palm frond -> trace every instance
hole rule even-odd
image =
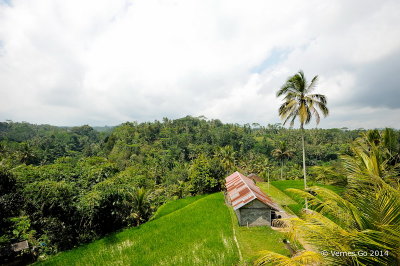
[[[261,251],[260,253],[261,257],[255,261],[254,265],[266,265],[270,264],[282,266],[305,265],[315,265],[323,262],[323,258],[319,253],[311,251],[303,251],[299,252],[292,257],[291,258],[274,252],[268,251]]]
[[[312,99],[314,101],[318,101],[325,105],[327,104],[327,99],[325,95],[319,94],[311,94],[307,96],[309,97],[308,98]]]
[[[299,111],[297,108],[294,113],[293,111],[292,117],[291,115],[291,119],[290,126],[293,127],[295,120],[298,116]],[[285,122],[287,121],[286,119]]]
[[[260,253],[259,251],[260,257],[254,263],[254,265],[266,265],[270,264],[277,265],[283,265],[287,266],[292,265],[289,257],[270,251],[261,251]]]
[[[319,77],[318,76],[314,76],[314,77],[311,81],[311,82],[308,87],[306,91],[306,93],[310,93],[316,88],[318,81]]]
[[[320,253],[311,251],[302,251],[292,257],[292,261],[296,263],[296,265],[314,265],[318,263],[322,263],[323,261],[323,259]]]
[[[320,102],[317,102],[315,103],[317,106],[321,111],[324,116],[325,117],[329,115],[329,110],[326,105],[327,104],[324,104]]]
[[[320,116],[318,112],[313,106],[312,104],[310,107],[311,112],[314,116],[316,119],[317,126],[319,124],[320,120]]]
[[[295,81],[297,86],[298,86],[300,92],[304,93],[302,94],[306,93],[307,85],[307,81],[305,77],[304,72],[301,70],[299,70],[297,74],[293,77]]]
[[[298,91],[292,81],[288,80],[278,91],[276,95],[278,97],[282,96],[283,95],[288,93],[292,93],[294,94],[298,93]]]

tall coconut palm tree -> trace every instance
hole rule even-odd
[[[285,125],[289,120],[292,127],[294,124],[297,117],[299,119],[302,141],[303,161],[304,186],[307,190],[306,172],[305,155],[304,132],[304,125],[308,124],[314,116],[318,125],[320,121],[320,111],[324,117],[328,115],[329,111],[327,107],[327,100],[325,96],[321,94],[313,94],[317,84],[318,76],[316,76],[308,83],[304,75],[303,71],[300,70],[298,73],[288,78],[284,85],[279,90],[277,93],[277,97],[284,96],[284,102],[279,109],[279,114]],[[306,198],[306,208],[308,207]]]
[[[263,169],[264,169],[261,173],[261,177],[265,180],[267,181],[267,193],[269,196],[270,192],[270,171],[272,167],[271,166],[268,158],[265,158],[263,162]]]
[[[293,157],[293,151],[289,149],[288,149],[287,145],[285,141],[280,141],[277,148],[272,151],[272,156],[273,156],[280,161],[281,165],[281,176],[280,178],[282,181],[283,177],[283,171],[284,161],[289,159]]]

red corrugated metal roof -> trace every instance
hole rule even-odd
[[[235,172],[226,178],[226,186],[229,198],[235,211],[250,202],[257,199],[273,209],[279,211],[282,209],[275,202],[261,191],[259,187],[255,185],[253,181],[239,172]]]

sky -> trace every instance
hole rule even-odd
[[[142,122],[160,120],[164,117],[173,119],[187,116],[203,116],[229,123],[258,123],[263,125],[281,122],[277,111],[282,101],[275,94],[287,79],[302,69],[309,81],[318,74],[319,81],[316,91],[327,96],[330,115],[320,121],[319,128],[376,128],[389,127],[400,128],[400,1],[381,0],[271,1],[201,0],[157,0],[84,0],[0,0],[0,121],[10,120],[64,126],[88,124],[94,126],[115,125],[128,121]],[[308,127],[316,127],[313,120]]]

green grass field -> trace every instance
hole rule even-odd
[[[242,264],[251,264],[259,255],[258,251],[267,250],[273,251],[284,255],[289,255],[289,251],[285,247],[282,241],[285,235],[266,226],[260,227],[240,227],[233,209],[226,207],[222,193],[197,196],[169,202],[160,207],[150,221],[138,227],[129,229],[116,233],[94,242],[69,251],[61,253],[40,264],[49,265],[198,265],[239,265],[239,254],[233,235],[234,229],[243,259]],[[272,197],[275,201],[298,214],[302,207],[302,199],[286,191],[287,188],[303,188],[303,180],[273,181],[268,189],[267,183],[263,182],[257,184],[262,190]],[[324,186],[340,193],[344,189],[333,186]]]
[[[256,183],[266,194],[271,196],[276,202],[282,206],[287,210],[287,207],[291,211],[297,215],[299,215],[304,204],[304,199],[295,194],[285,190],[289,188],[304,189],[304,180],[282,180],[276,181],[271,182],[270,187],[268,193],[268,184],[265,182]],[[307,186],[319,186],[330,189],[336,193],[341,194],[344,190],[344,188],[336,186],[330,185],[323,185],[311,182],[309,182]]]
[[[274,185],[270,184],[268,190],[268,183],[264,182],[263,182],[256,183],[264,193],[271,197],[288,212],[297,214],[301,210],[302,206],[284,192],[274,186]],[[278,181],[281,182],[285,182],[283,181]]]
[[[263,250],[267,250],[271,251],[276,252],[283,255],[289,255],[290,253],[283,244],[283,240],[286,236],[282,233],[272,229],[268,226],[254,227],[239,227],[237,217],[232,208],[231,210],[231,214],[233,218],[234,228],[239,245],[242,254],[243,260],[243,264],[252,265],[252,262],[259,257],[259,252]]]
[[[69,251],[61,253],[40,264],[47,265],[236,265],[239,261],[239,254],[233,236],[232,222],[229,209],[225,206],[222,192],[214,194],[180,200],[168,203],[157,212],[153,220],[138,227],[129,229],[116,233],[94,242]]]
[[[304,189],[304,181],[302,180],[284,180],[280,181],[274,181],[270,183],[282,191],[284,191],[288,188]],[[330,189],[335,192],[339,194],[343,192],[344,188],[332,185],[324,185],[313,182],[307,182],[308,187],[315,186],[319,186],[321,187]]]
[[[160,207],[158,209],[151,219],[152,220],[157,219],[180,209],[198,200],[207,196],[209,195],[199,195],[197,196],[189,197],[182,199],[177,200],[168,202],[166,203]]]

